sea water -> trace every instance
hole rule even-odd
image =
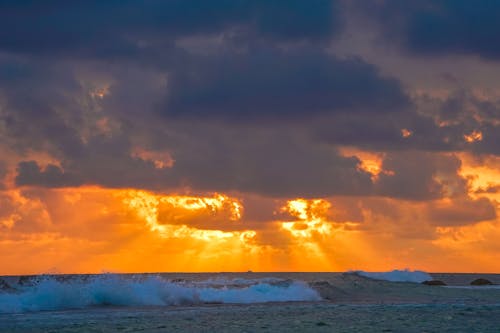
[[[76,275],[64,276],[44,275],[19,278],[16,282],[14,278],[3,278],[3,289],[0,293],[0,313],[12,313],[56,310],[77,309],[101,306],[171,306],[214,303],[230,303],[239,304],[296,301],[321,301],[319,294],[307,284],[301,281],[289,280],[274,278],[258,278],[252,279],[219,277],[204,280],[192,281],[181,279],[168,279],[164,275],[146,274],[132,274],[128,275],[110,274],[100,275]]]
[[[368,332],[372,331],[401,332],[443,331],[464,332],[500,332],[500,289],[494,287],[472,287],[468,284],[478,277],[486,278],[496,284],[500,282],[500,275],[429,273],[404,270],[397,270],[389,272],[298,273],[203,273],[60,275],[18,276],[0,277],[0,333],[51,332],[64,333],[140,331],[146,333],[182,331],[195,332],[253,332],[262,331],[285,332]],[[425,286],[418,282],[429,277],[462,288]]]

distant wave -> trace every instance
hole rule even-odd
[[[74,309],[105,305],[122,306],[167,306],[212,303],[252,303],[294,301],[316,301],[321,299],[318,293],[304,282],[278,279],[258,279],[252,280],[246,279],[226,280],[222,279],[193,282],[181,281],[170,281],[157,276],[124,276],[108,274],[89,277],[85,276],[78,276],[65,279],[48,276],[35,277],[14,285],[5,284],[0,293],[0,313],[12,313],[54,310]]]
[[[421,271],[413,271],[407,269],[403,270],[396,270],[385,272],[375,272],[355,271],[351,271],[351,273],[361,276],[373,279],[379,280],[383,280],[393,282],[408,282],[419,283],[433,279],[428,273]]]

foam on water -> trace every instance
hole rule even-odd
[[[0,291],[0,313],[11,313],[53,310],[73,309],[107,305],[122,306],[166,306],[211,303],[251,303],[293,301],[316,301],[321,299],[317,292],[303,282],[282,280],[278,281],[245,280],[235,281],[218,279],[217,283],[191,283],[186,281],[174,282],[166,280],[158,276],[127,277],[116,275],[101,275],[87,278],[77,277],[61,281],[52,276],[41,277],[32,281],[27,285],[14,285],[12,290]]]
[[[356,271],[352,271],[352,273],[365,277],[378,280],[383,280],[393,282],[408,282],[419,283],[433,279],[428,273],[421,271],[413,271],[406,269],[404,270],[395,270],[387,272],[374,272]]]

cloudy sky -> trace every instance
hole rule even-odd
[[[1,0],[0,9],[0,274],[59,272],[208,271],[341,271],[349,269],[382,270],[406,267],[431,271],[500,271],[500,217],[500,1],[438,0],[379,0],[181,0],[37,1]]]

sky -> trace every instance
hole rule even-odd
[[[339,271],[354,269],[377,271],[406,268],[438,272],[500,272],[500,80],[500,1],[412,0],[229,0],[61,1],[0,0],[0,274],[208,271]]]

